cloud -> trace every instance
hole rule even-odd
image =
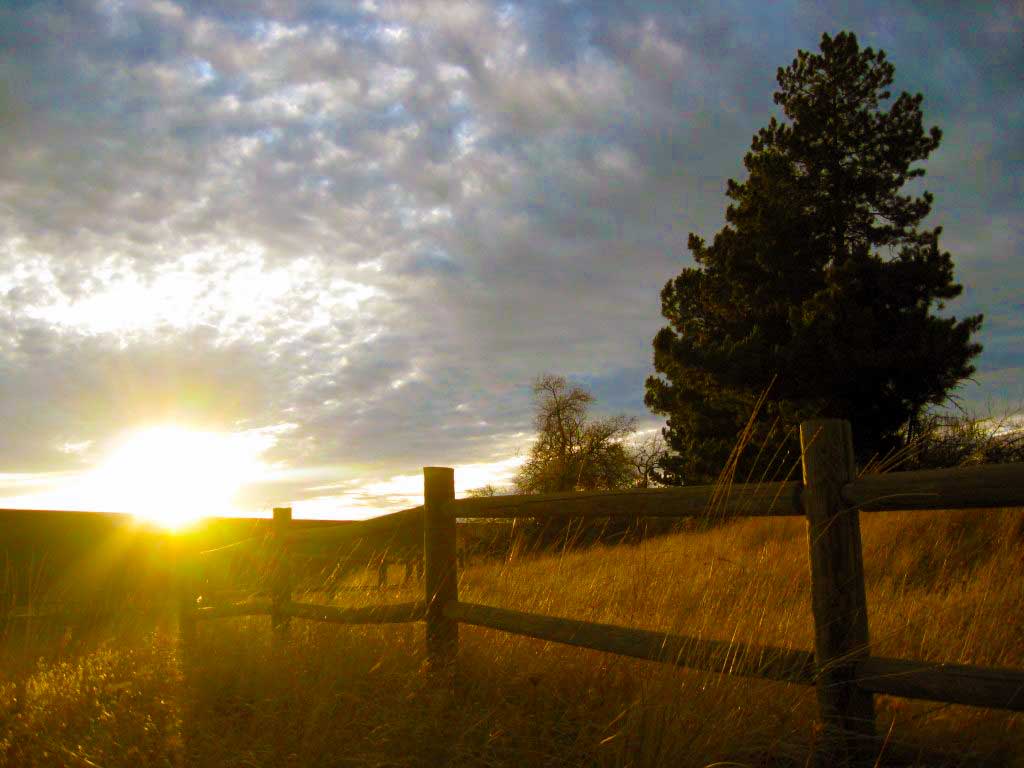
[[[915,5],[883,12],[857,4],[715,5],[391,2],[345,5],[269,1],[204,3],[139,0],[134,3],[43,2],[0,8],[2,149],[0,153],[0,377],[0,415],[12,426],[0,440],[0,456],[13,473],[81,469],[96,461],[117,431],[153,418],[179,419],[227,430],[283,426],[267,458],[291,472],[245,492],[253,506],[332,495],[315,487],[351,482],[350,495],[426,464],[488,464],[505,460],[528,439],[531,379],[545,369],[575,376],[596,387],[605,403],[645,418],[639,396],[659,318],[658,291],[689,259],[684,246],[688,231],[710,235],[721,225],[726,178],[739,176],[750,137],[773,112],[774,69],[789,62],[798,48],[815,48],[822,30],[855,29],[864,43],[886,48],[897,67],[897,87],[924,91],[926,116],[947,134],[926,180],[967,291],[956,312],[987,311],[985,387],[1015,365],[1014,294],[1021,264],[1020,153],[1019,46],[999,43],[1021,36],[1020,14]]]
[[[200,328],[162,338],[133,339],[124,346],[105,335],[94,336],[59,332],[41,323],[19,328],[0,361],[0,416],[6,428],[0,436],[0,460],[8,471],[23,472],[75,468],[95,461],[118,432],[148,423],[179,422],[199,428],[228,430],[268,425],[265,415],[279,412],[275,400],[283,390],[275,379],[275,369],[264,365],[258,347],[241,342],[219,345],[212,330]]]

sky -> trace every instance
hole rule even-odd
[[[963,405],[980,413],[1010,411],[1024,402],[1021,279],[1024,268],[1024,2],[707,2],[302,2],[298,0],[8,2],[0,10],[0,506],[107,509],[137,503],[141,492],[183,503],[207,487],[190,479],[229,456],[236,467],[228,489],[235,511],[258,513],[291,503],[297,517],[362,517],[418,503],[423,465],[455,466],[458,490],[508,481],[532,440],[531,380],[543,372],[559,373],[590,388],[601,412],[631,414],[648,430],[664,424],[642,406],[664,283],[692,262],[685,246],[689,231],[709,238],[722,226],[727,179],[740,178],[751,137],[774,114],[775,73],[802,49],[816,51],[822,32],[854,31],[862,44],[884,49],[896,69],[895,91],[923,92],[925,124],[943,129],[943,143],[924,166],[935,204],[926,226],[941,225],[965,293],[946,312],[986,315],[977,374],[957,392]],[[155,444],[179,446],[155,467],[144,450]],[[173,428],[206,436],[191,443]],[[113,493],[128,475],[132,492]]]

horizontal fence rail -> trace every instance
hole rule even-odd
[[[551,517],[595,517],[618,516],[641,517],[690,517],[714,515],[731,516],[780,516],[803,515],[799,502],[801,488],[799,482],[771,482],[745,486],[690,486],[665,488],[468,498],[451,501],[445,507],[446,513],[462,519],[484,518]]]
[[[288,616],[329,623],[352,624],[384,624],[423,621],[426,611],[426,603],[421,601],[406,603],[376,605],[361,607],[348,608],[302,603],[292,603],[283,610]]]
[[[846,503],[863,511],[889,511],[974,509],[1024,506],[1024,464],[969,466],[945,469],[897,472],[864,476],[842,487],[842,498]]]
[[[272,600],[254,600],[218,605],[206,606],[195,608],[193,612],[194,618],[198,620],[219,618],[270,615],[272,611]]]
[[[421,601],[406,603],[377,605],[348,608],[309,603],[290,602],[280,606],[279,611],[283,616],[330,623],[347,624],[383,624],[421,621],[425,615],[425,603]],[[252,600],[242,602],[196,608],[194,614],[196,619],[206,619],[266,615],[270,616],[275,612],[272,600]]]
[[[751,646],[734,642],[702,639],[646,630],[548,616],[471,603],[451,602],[444,606],[444,615],[459,622],[549,641],[694,669],[726,674],[813,685],[815,677],[814,657],[810,652],[773,647]]]
[[[622,517],[803,516],[802,496],[803,486],[798,482],[771,482],[752,485],[739,485],[726,489],[716,486],[702,486],[486,497],[457,499],[446,505],[446,513],[461,519],[503,519],[538,517]],[[848,504],[866,512],[893,511],[976,509],[1024,506],[1024,463],[903,472],[863,476],[843,485],[840,495]],[[322,535],[320,530],[303,532],[311,536]]]
[[[523,612],[486,605],[452,602],[445,605],[444,614],[458,622],[553,642],[699,670],[814,686],[817,678],[813,652],[698,638]],[[878,657],[868,657],[854,664],[856,685],[866,691],[910,698],[1020,711],[1024,711],[1024,671]]]
[[[411,527],[419,527],[423,525],[423,506],[419,506],[364,520],[346,523],[342,525],[320,528],[313,528],[287,532],[287,540],[293,544],[300,544],[304,542],[329,543],[341,543],[364,537],[371,537]]]
[[[1024,671],[943,663],[931,663],[901,659],[870,657],[855,663],[855,678],[859,687],[871,692],[902,697],[1019,711],[1024,711]]]
[[[284,536],[295,551],[302,552],[304,545],[308,544],[320,549],[325,546],[346,544],[363,538],[370,538],[411,528],[418,528],[422,526],[423,507],[422,505],[360,521],[340,521],[335,525],[328,525],[287,531]],[[271,539],[266,536],[252,536],[241,540],[199,552],[200,556],[212,556],[245,550],[259,550],[267,546]]]

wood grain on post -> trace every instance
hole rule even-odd
[[[458,622],[446,616],[443,610],[446,604],[458,600],[457,579],[456,522],[454,517],[446,513],[445,507],[454,497],[454,469],[442,467],[424,467],[424,537],[426,621],[426,651],[429,664],[435,669],[450,668],[454,663],[458,648]]]
[[[859,762],[869,757],[875,734],[875,713],[872,693],[857,687],[855,663],[869,656],[869,637],[858,510],[842,501],[841,489],[856,477],[851,427],[848,422],[832,418],[803,422],[800,427],[804,487],[802,501],[807,519],[812,603],[815,632],[815,657],[818,668],[817,697],[830,748],[835,752],[829,759],[840,762]]]
[[[291,578],[286,557],[287,537],[292,517],[292,508],[274,508],[272,533],[275,544],[275,554],[271,590],[271,617],[272,629],[280,635],[288,628],[289,618],[286,609],[291,600]]]

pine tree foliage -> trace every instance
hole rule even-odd
[[[647,380],[645,402],[654,412],[668,416],[665,435],[674,454],[668,465],[677,481],[700,482],[718,475],[761,393],[768,392],[752,445],[795,449],[795,426],[803,417],[826,416],[851,419],[860,457],[896,448],[927,406],[943,402],[954,387],[974,371],[971,361],[982,348],[971,339],[983,321],[980,315],[959,319],[933,313],[963,290],[954,280],[951,255],[939,248],[940,228],[921,228],[934,200],[929,192],[907,193],[907,183],[925,174],[915,163],[925,160],[941,141],[940,129],[923,130],[921,94],[891,97],[894,68],[883,52],[860,47],[854,34],[843,32],[833,38],[823,34],[819,53],[800,52],[788,67],[778,69],[775,99],[786,119],[774,118],[755,135],[744,161],[748,179],[728,182],[726,224],[710,243],[691,233],[688,245],[696,264],[667,283],[662,293],[662,313],[669,322],[654,338],[654,375]]]

